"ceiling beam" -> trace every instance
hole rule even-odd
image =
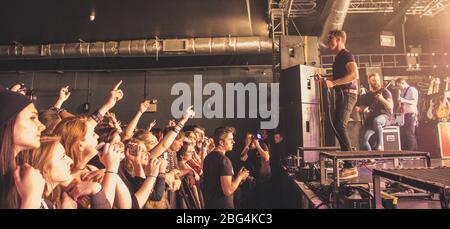
[[[407,12],[418,0],[409,0],[407,1],[401,1],[401,2],[394,14],[391,18],[386,24],[384,29],[389,30],[393,28],[397,22],[398,22],[402,19],[403,19]]]

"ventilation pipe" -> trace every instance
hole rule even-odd
[[[326,6],[325,7],[325,12],[327,12],[328,16],[325,21],[322,32],[319,41],[321,47],[327,47],[327,43],[328,35],[329,31],[338,29],[342,29],[346,17],[349,9],[351,0],[337,0],[333,1],[328,1]]]
[[[0,58],[7,59],[36,58],[71,58],[94,57],[127,57],[150,56],[186,56],[209,55],[230,55],[253,54],[267,54],[272,53],[272,41],[267,37],[250,36],[252,37],[226,37],[204,38],[174,39],[157,39],[135,40],[113,41],[80,42],[74,43],[64,43],[33,45],[24,45],[18,44],[6,46],[0,46]]]

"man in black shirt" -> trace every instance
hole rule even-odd
[[[246,136],[244,149],[242,150],[240,159],[244,162],[244,165],[257,180],[267,180],[270,176],[270,158],[268,146],[264,143],[259,140],[251,134],[247,134]]]
[[[358,106],[356,106],[356,112],[363,112],[365,107],[368,107],[369,113],[364,124],[364,129],[362,137],[361,148],[363,150],[373,150],[369,142],[370,137],[374,134],[376,134],[377,145],[373,148],[376,150],[382,150],[381,144],[382,140],[382,132],[383,128],[387,123],[391,114],[392,114],[393,104],[392,95],[390,91],[385,88],[382,88],[381,80],[379,75],[375,73],[369,76],[369,82],[371,86],[371,92],[368,93],[362,96],[358,102]]]
[[[358,70],[357,65],[353,56],[345,47],[346,40],[347,36],[345,32],[341,30],[334,30],[329,32],[328,43],[328,48],[337,54],[333,66],[333,74],[331,80],[325,79],[324,83],[327,88],[334,88],[335,96],[335,115],[333,123],[336,136],[340,144],[342,151],[351,151],[351,146],[347,131],[347,125],[351,114],[355,106],[357,99],[357,88]],[[346,161],[340,175],[342,179],[353,177],[358,175],[358,171],[350,162]],[[321,79],[323,77],[319,74],[315,74],[317,79]]]
[[[270,164],[272,176],[272,180],[276,182],[274,183],[279,183],[279,182],[281,175],[281,161],[286,157],[287,153],[286,146],[284,142],[283,137],[281,133],[277,131],[275,131],[273,136],[273,140],[274,144],[270,147]]]
[[[263,142],[263,139],[259,139],[253,135],[248,133],[246,136],[244,148],[241,153],[241,160],[245,168],[249,169],[251,175],[255,178],[256,185],[257,186],[247,191],[248,197],[253,197],[249,199],[249,203],[250,207],[257,208],[268,208],[268,204],[270,183],[269,182],[271,177],[270,156],[268,146]]]
[[[215,130],[214,136],[214,140],[216,147],[213,151],[206,156],[203,166],[204,174],[203,173],[204,179],[203,191],[205,203],[205,208],[210,209],[234,209],[233,194],[243,180],[244,181],[249,176],[249,172],[244,169],[240,170],[237,176],[234,180],[232,178],[234,174],[231,161],[224,155],[233,149],[234,142],[233,138],[234,128],[226,127],[220,127]]]

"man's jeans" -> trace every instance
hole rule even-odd
[[[374,134],[376,135],[376,142],[378,146],[381,144],[383,135],[382,134],[383,128],[386,124],[388,120],[388,116],[384,115],[381,115],[377,116],[368,124],[364,128],[361,145],[361,150],[372,150],[371,146],[369,142],[370,137]]]
[[[339,142],[341,147],[341,151],[351,151],[352,149],[347,131],[347,125],[354,108],[357,101],[357,94],[346,93],[341,89],[337,88],[335,91],[335,96],[336,100],[335,109],[334,126],[336,130],[336,136]],[[344,168],[349,168],[353,167],[352,164],[347,161],[344,164]]]
[[[417,115],[412,113],[406,113],[405,116],[405,121],[404,125],[400,129],[401,134],[402,150],[407,150],[416,151],[418,148],[417,141],[415,133],[415,129],[417,124]]]

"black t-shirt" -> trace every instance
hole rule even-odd
[[[388,116],[392,114],[392,111],[385,106],[378,100],[375,97],[377,93],[381,93],[384,99],[392,99],[392,95],[390,91],[386,89],[382,89],[381,91],[376,93],[374,92],[370,92],[366,94],[361,96],[359,102],[358,100],[358,104],[364,106],[368,106],[371,111],[371,112],[367,118],[367,120],[372,120],[376,117],[383,114],[384,115],[388,115]]]
[[[269,179],[271,174],[270,161],[265,161],[259,154],[256,149],[252,149],[248,151],[248,157],[246,161],[245,166],[250,172],[250,176],[251,175],[255,177],[257,182],[263,182]],[[263,150],[268,151],[268,146],[264,143],[260,143]]]
[[[281,166],[281,159],[285,157],[287,153],[286,148],[284,141],[281,142],[277,144],[274,143],[270,149],[270,163],[272,168],[273,168]]]
[[[203,192],[205,204],[205,208],[212,209],[234,209],[233,199],[233,195],[225,196],[223,192],[220,180],[221,180],[220,176],[232,176],[234,174],[231,161],[227,157],[221,153],[216,151],[213,151],[207,155],[204,161],[203,168],[204,171],[203,176],[204,180],[203,187]]]
[[[355,62],[355,60],[353,56],[348,50],[344,49],[343,49],[336,55],[335,60],[333,64],[333,80],[339,79],[344,77],[344,76],[348,74],[348,72],[346,68],[346,65],[350,62]],[[355,80],[350,83],[342,85],[337,86],[336,88],[355,89],[357,88],[356,84],[356,80]]]

